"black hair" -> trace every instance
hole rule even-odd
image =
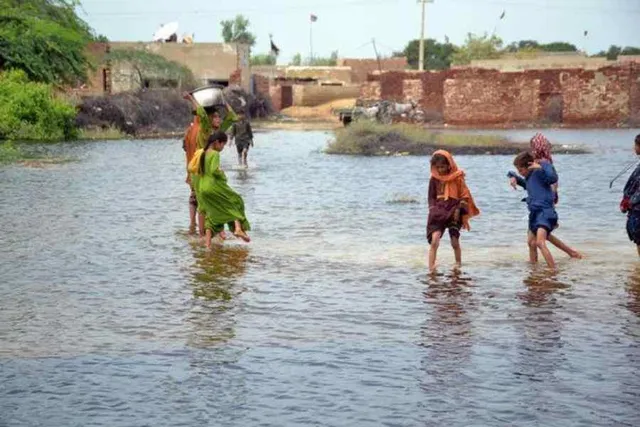
[[[210,135],[204,148],[205,153],[213,143],[217,142],[221,142],[226,143],[228,140],[227,133],[220,131],[215,131]],[[204,152],[200,159],[200,170],[203,175],[205,171],[205,157]]]
[[[446,165],[450,167],[449,161],[448,161],[447,157],[441,154],[434,154],[432,157],[430,162],[432,167],[433,166],[442,165]]]
[[[638,134],[635,138],[635,144],[640,145],[640,134]]]
[[[519,168],[526,168],[530,166],[534,161],[534,158],[531,152],[527,151],[518,154],[514,160],[513,165]]]

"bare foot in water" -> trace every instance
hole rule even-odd
[[[249,242],[251,241],[250,237],[247,235],[245,231],[241,229],[236,229],[233,234],[238,238],[239,238],[248,243]]]
[[[579,252],[574,250],[574,251],[570,253],[570,257],[574,259],[584,259],[584,255],[583,254]]]

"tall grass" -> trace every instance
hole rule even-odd
[[[485,148],[490,149],[508,146],[512,148],[522,149],[522,145],[512,143],[501,137],[489,135],[455,134],[428,130],[415,125],[399,123],[400,124],[385,125],[369,121],[358,121],[336,132],[335,139],[329,143],[326,152],[330,154],[377,155],[403,154],[416,155],[430,154],[437,148],[449,149],[464,148],[477,150]]]

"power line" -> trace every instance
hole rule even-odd
[[[380,5],[385,4],[402,3],[398,0],[346,0],[341,2],[308,4],[295,6],[274,6],[266,5],[262,7],[221,9],[211,10],[202,9],[184,10],[150,10],[126,12],[112,11],[85,13],[89,16],[96,17],[118,17],[116,18],[162,15],[167,14],[183,16],[188,15],[201,15],[206,16],[236,13],[246,13],[259,12],[263,14],[281,14],[285,12],[303,11],[329,9],[343,9],[350,6],[369,5],[375,4]],[[448,4],[455,3],[493,4],[505,7],[531,7],[545,9],[580,11],[597,11],[601,13],[611,13],[640,14],[640,9],[617,8],[582,5],[573,5],[553,3],[539,3],[528,0],[487,0],[483,2],[476,0],[448,0]],[[130,3],[130,0],[113,0],[105,3]],[[105,4],[104,0],[94,4]],[[92,4],[84,2],[85,7]],[[434,6],[443,5],[436,2]]]
[[[350,6],[399,3],[399,0],[353,0],[349,1],[345,1],[333,3],[321,3],[296,6],[252,8],[241,8],[208,10],[204,9],[184,10],[152,10],[125,12],[95,12],[87,13],[88,16],[104,17],[127,17],[150,16],[161,14],[184,15],[208,15],[221,15],[235,13],[244,13],[259,12],[263,14],[281,14],[284,12],[303,11],[327,9],[331,8],[336,9],[343,9]]]

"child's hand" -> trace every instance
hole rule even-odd
[[[192,97],[191,93],[187,92],[183,92],[182,96],[183,98],[183,99],[187,100],[191,100],[192,98]]]
[[[540,164],[535,162],[528,167],[529,170],[533,170],[540,169],[542,168]]]
[[[623,213],[627,213],[630,209],[630,207],[629,198],[625,197],[624,197],[620,203],[620,211]]]
[[[510,179],[509,177],[509,182],[511,186],[512,186],[514,190],[517,189],[517,179],[515,177],[511,177]]]

